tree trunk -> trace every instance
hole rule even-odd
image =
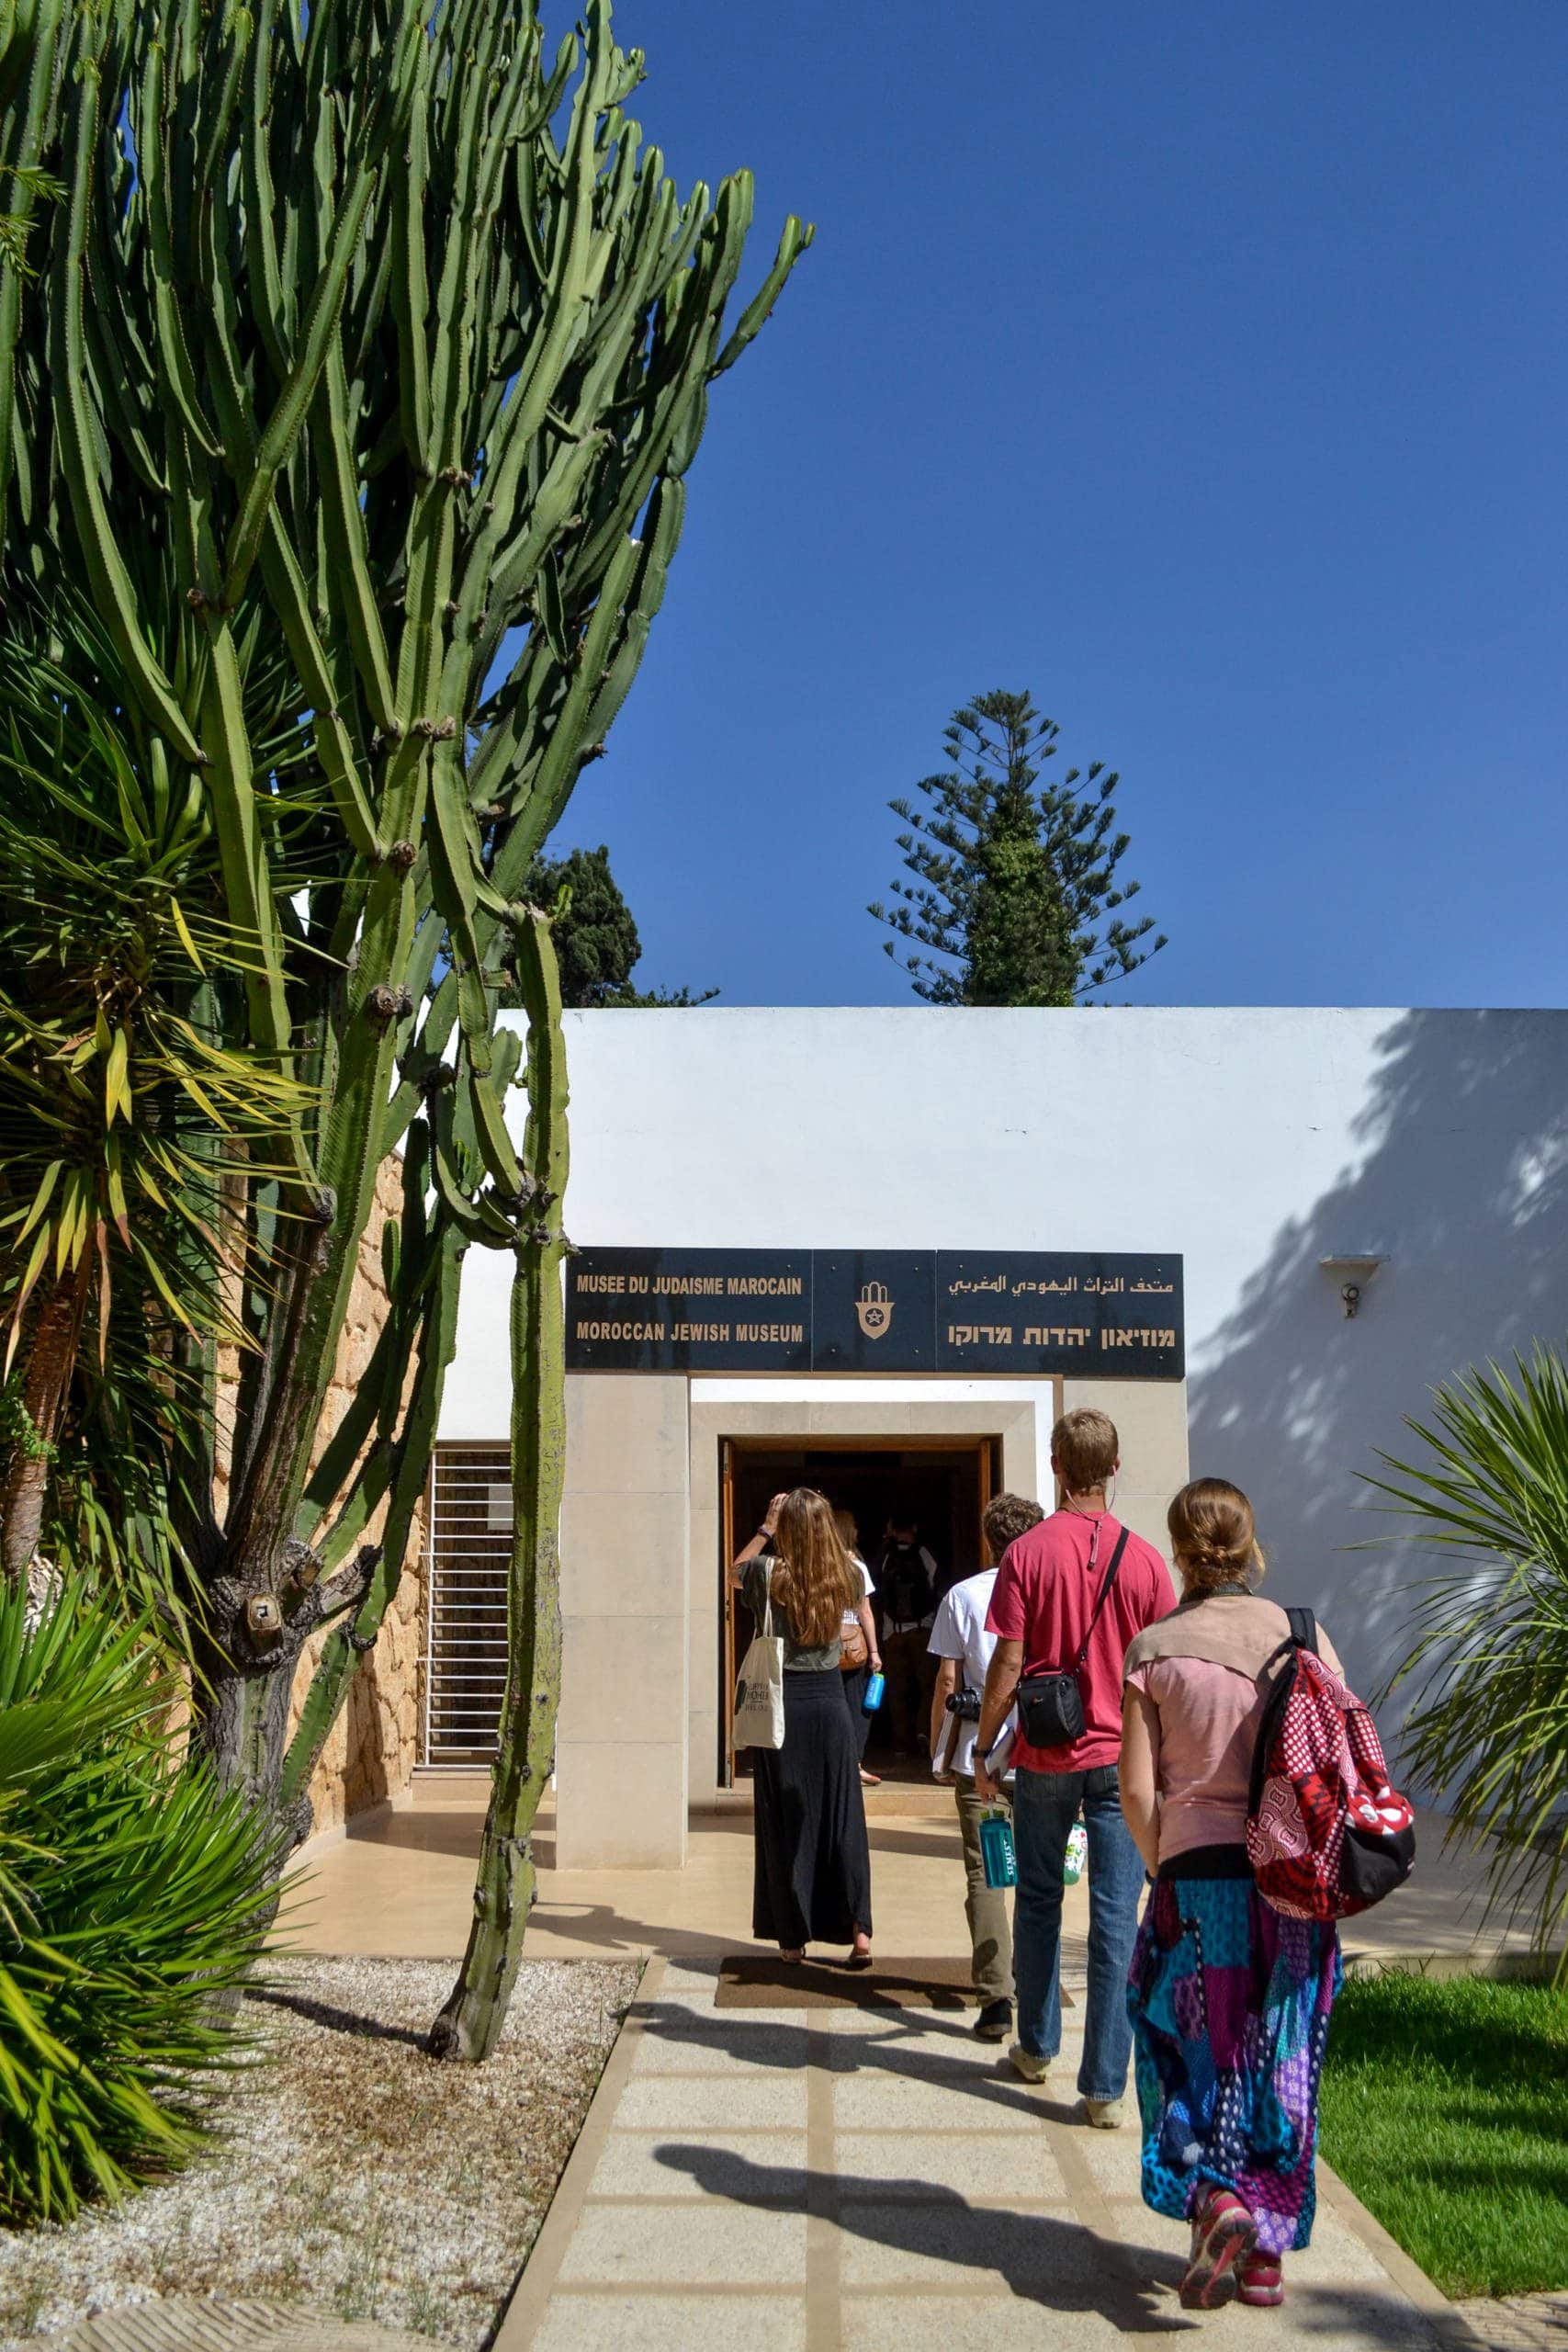
[[[568,1247],[558,1221],[568,1167],[567,1087],[558,969],[547,924],[532,911],[518,935],[517,970],[529,1016],[527,1080],[529,1114],[523,1158],[537,1222],[518,1238],[512,1298],[513,1542],[508,1597],[509,1666],[491,1796],[476,1879],[473,1922],[458,1979],[428,2039],[437,2057],[479,2062],[490,2054],[501,2035],[514,1984],[536,1881],[531,1837],[539,1802],[553,1768],[560,1677],[558,1525],[565,1461],[563,1265]]]
[[[7,1581],[16,1586],[25,1576],[39,1544],[52,1462],[78,1348],[91,1267],[88,1252],[84,1250],[78,1268],[50,1289],[37,1311],[28,1348],[21,1399],[25,1425],[13,1445],[0,1488],[0,1563]]]

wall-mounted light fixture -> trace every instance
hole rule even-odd
[[[1344,1253],[1325,1255],[1320,1258],[1319,1263],[1324,1272],[1339,1280],[1339,1294],[1347,1319],[1356,1317],[1364,1288],[1386,1260],[1384,1253]]]

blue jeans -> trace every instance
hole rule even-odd
[[[1098,2101],[1120,2098],[1125,2091],[1133,2041],[1125,1991],[1145,1877],[1144,1866],[1121,1812],[1116,1767],[1104,1766],[1079,1772],[1043,1772],[1019,1768],[1013,1786],[1013,1823],[1017,1869],[1014,1923],[1014,1960],[1020,2041],[1035,2056],[1055,2057],[1062,2041],[1059,1951],[1066,1840],[1081,1804],[1087,1832],[1089,1916],[1088,1996],[1083,2060],[1077,2083],[1080,2095]]]

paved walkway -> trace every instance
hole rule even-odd
[[[465,1948],[488,1782],[479,1776],[421,1776],[410,1799],[353,1823],[348,1836],[312,1843],[302,1858],[311,1873],[287,1923],[299,1948],[325,1954],[457,1959]],[[526,1946],[533,1958],[603,1957],[614,1953],[716,1958],[747,1946],[751,1900],[752,1843],[750,1809],[739,1805],[726,1813],[694,1817],[684,1871],[558,1871],[548,1815],[536,1841],[541,1878]],[[906,1790],[885,1785],[868,1802],[878,1941],[905,1953],[960,1955],[967,1951],[960,1849],[951,1792],[927,1783]],[[1495,1921],[1484,1926],[1481,1873],[1470,1855],[1443,1851],[1441,1820],[1422,1815],[1418,1865],[1412,1882],[1362,1920],[1347,1923],[1347,1954],[1439,1956],[1455,1966],[1472,1965],[1528,1940]],[[1082,1934],[1088,1918],[1082,1884],[1067,1894],[1067,1931]]]
[[[711,2346],[767,2352],[1097,2352],[1128,2336],[1211,2329],[1226,2348],[1313,2346],[1315,2352],[1451,2352],[1478,2339],[1337,2182],[1326,2180],[1313,2248],[1292,2262],[1284,2311],[1187,2315],[1176,2301],[1186,2230],[1148,2214],[1138,2197],[1136,2132],[1094,2132],[1072,2120],[1083,2007],[1069,2009],[1065,2051],[1047,2086],[1026,2088],[969,2030],[969,2012],[851,2008],[717,2008],[713,1963],[655,1961],[496,2346],[496,2352],[695,2352]]]
[[[967,2011],[716,2007],[718,1959],[748,1949],[751,1841],[750,1814],[739,1810],[695,1824],[683,1872],[558,1873],[544,1824],[540,1898],[529,1928],[530,1958],[656,1954],[494,2349],[501,2352],[1090,2352],[1128,2336],[1205,2331],[1224,2348],[1372,2352],[1568,2352],[1554,2298],[1471,2310],[1470,2326],[1326,2173],[1314,2248],[1292,2262],[1285,2311],[1185,2315],[1174,2299],[1186,2233],[1146,2213],[1137,2195],[1135,2132],[1093,2133],[1072,2120],[1081,2007],[1067,2010],[1068,2042],[1051,2083],[1026,2088],[970,2033]],[[314,1874],[288,1928],[303,1950],[391,1957],[456,1957],[466,1941],[485,1786],[427,1780],[408,1803],[308,1853]],[[879,1951],[948,1960],[966,1953],[958,1837],[943,1792],[885,1792],[870,1807]],[[350,2352],[413,2342],[304,2313],[209,2304],[186,2312],[168,2305],[106,2313],[68,2338],[71,2352]],[[1439,1826],[1427,1823],[1417,1879],[1371,1917],[1364,1951],[1485,1960],[1507,1939],[1481,1927],[1474,1867],[1441,1854]],[[1064,1927],[1069,1987],[1081,1970],[1088,1903],[1083,1886],[1066,1891]]]

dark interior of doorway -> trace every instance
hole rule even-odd
[[[834,1444],[727,1442],[727,1538],[733,1551],[742,1548],[760,1524],[773,1494],[802,1484],[820,1489],[835,1508],[848,1509],[857,1523],[860,1550],[874,1576],[890,1522],[912,1518],[937,1565],[939,1594],[985,1564],[980,1512],[999,1484],[1000,1439],[966,1437],[947,1442],[856,1440]],[[754,1626],[739,1593],[730,1593],[720,1664],[721,1781],[728,1786],[750,1774],[749,1758],[733,1750],[729,1729],[735,1676]],[[890,1752],[890,1713],[886,1710],[872,1718],[865,1761],[869,1769],[890,1779],[924,1780],[930,1770],[923,1755],[896,1756]]]

